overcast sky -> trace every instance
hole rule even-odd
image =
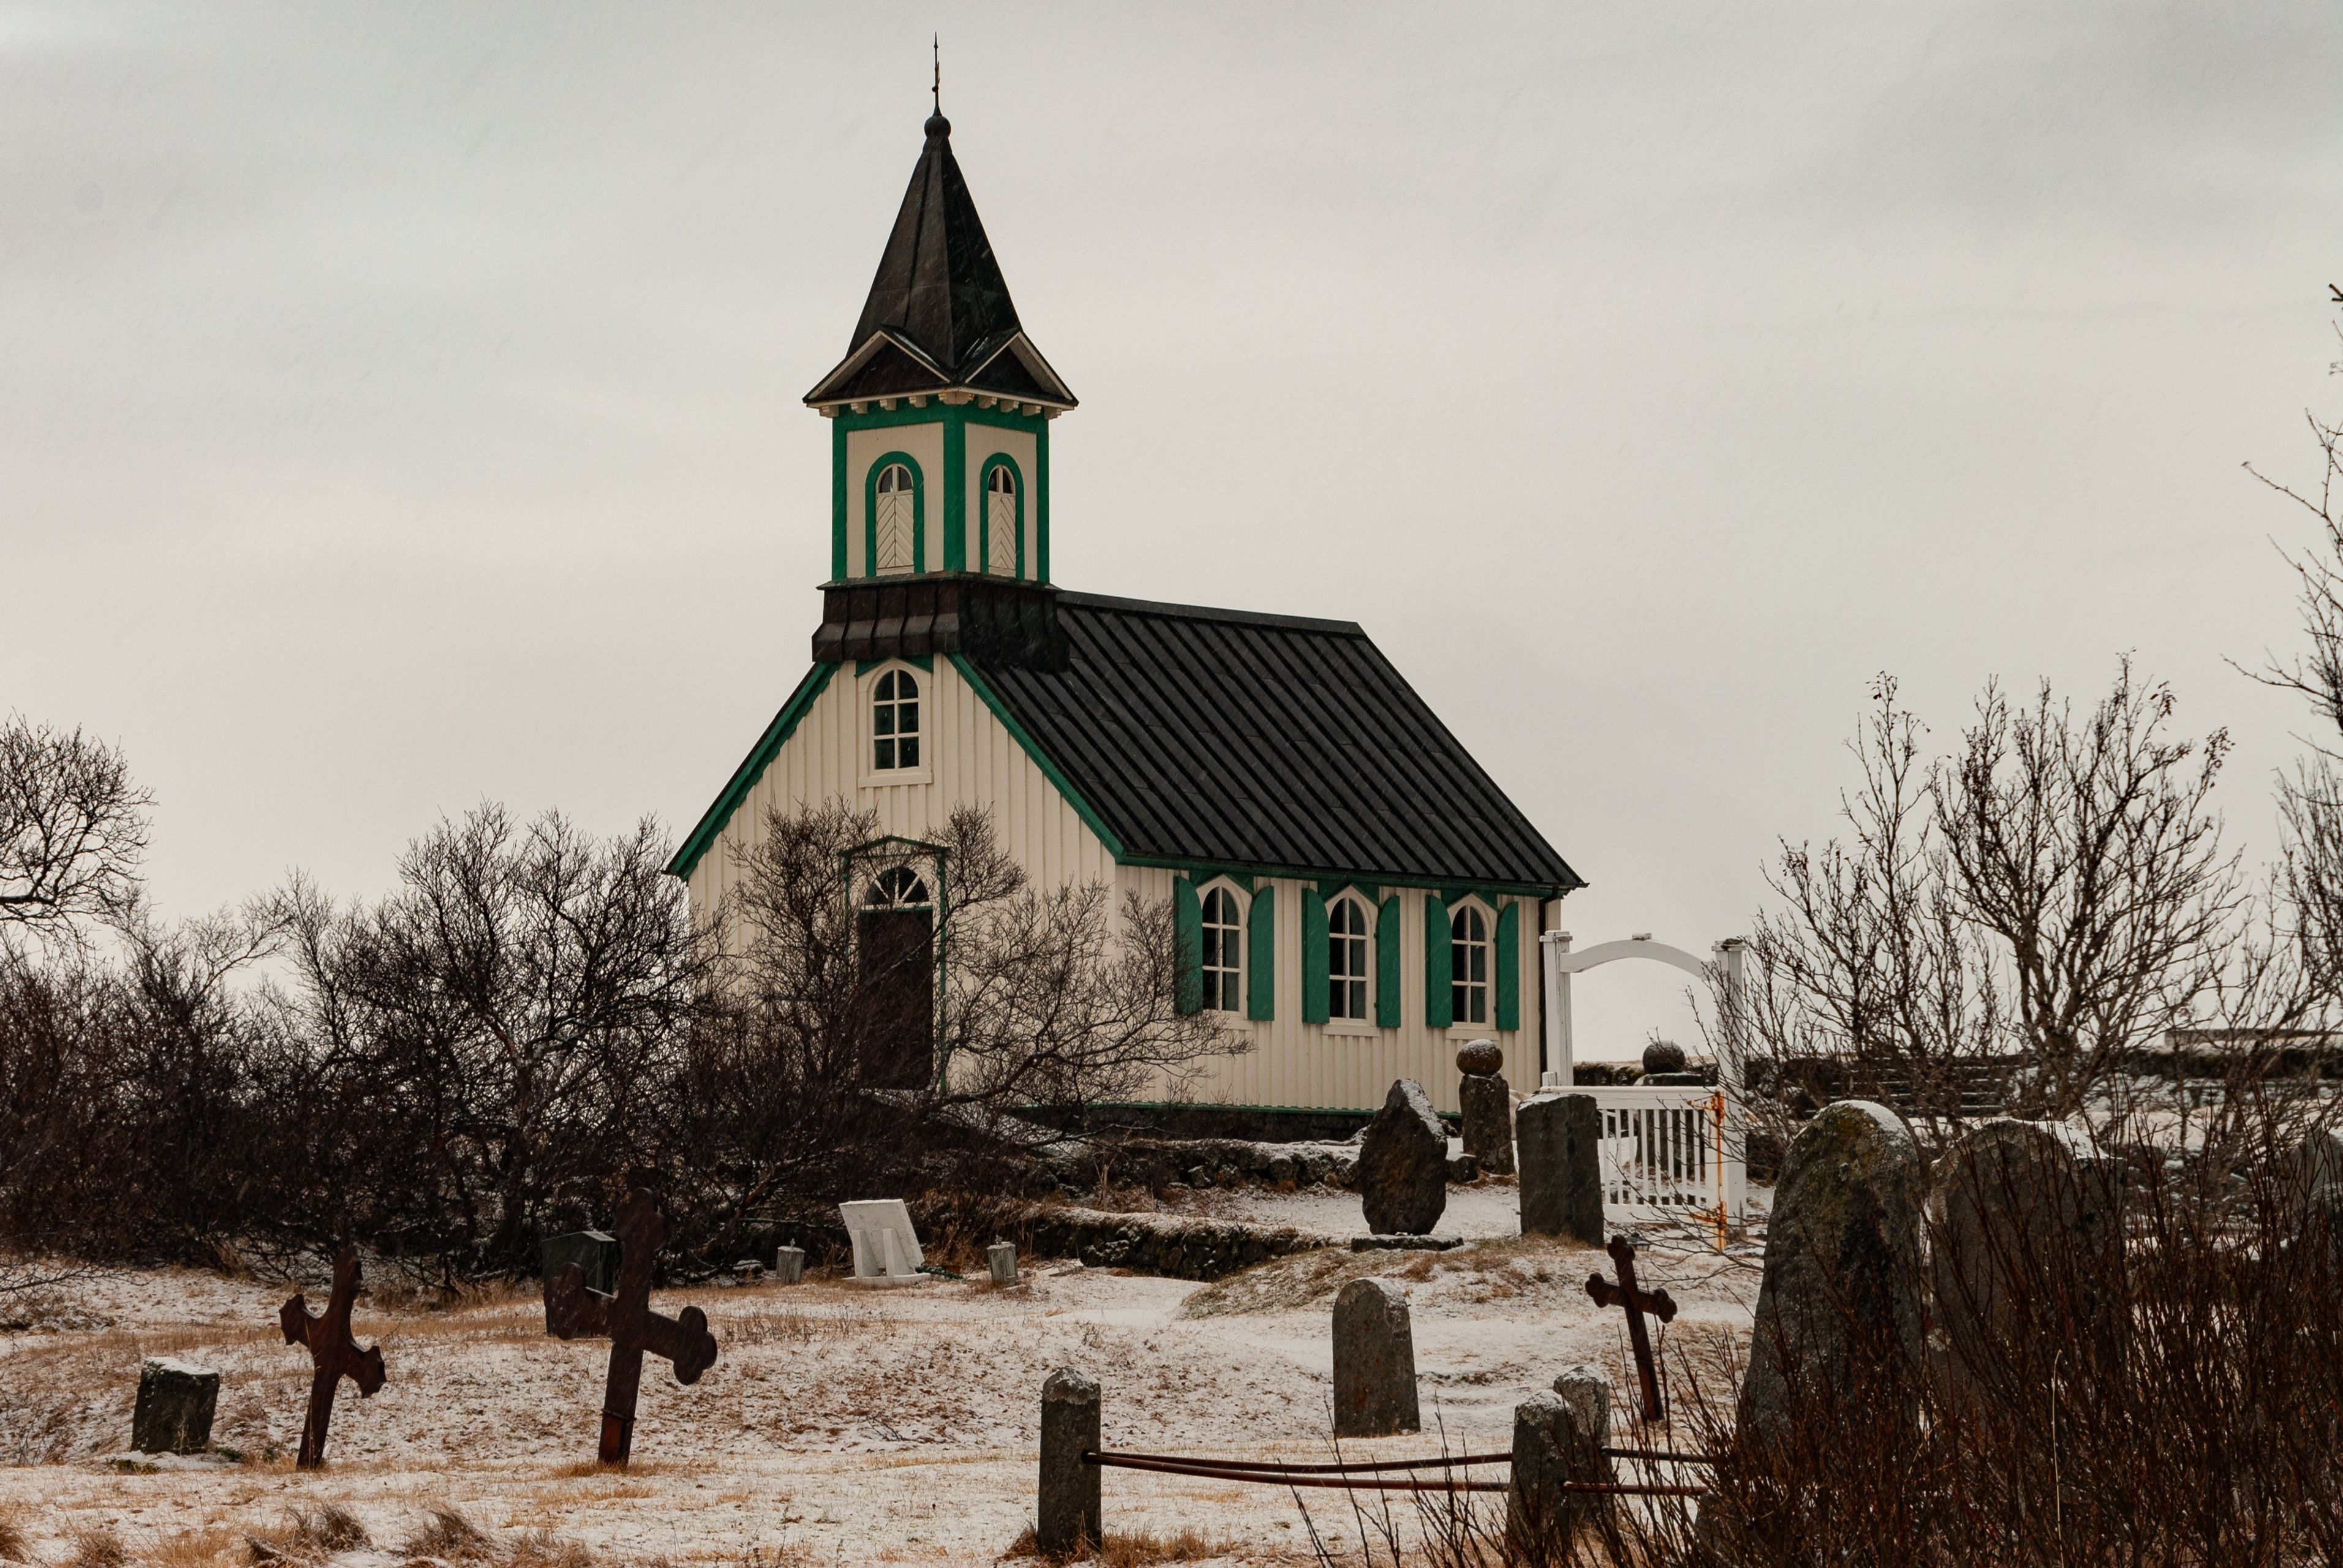
[[[407,839],[486,798],[615,830],[646,811],[686,832],[803,670],[828,559],[828,432],[798,398],[842,354],[920,146],[935,29],[955,147],[1028,330],[1083,401],[1054,427],[1053,570],[1071,588],[1359,620],[1592,886],[1565,906],[1582,943],[1646,930],[1696,950],[1747,924],[1775,838],[1827,834],[1868,681],[1888,669],[1946,740],[1985,679],[2102,689],[2124,649],[2178,688],[2187,729],[2228,725],[2240,744],[2224,790],[2233,835],[2258,856],[2275,843],[2268,779],[2296,749],[2298,710],[2227,668],[2296,638],[2278,540],[2304,533],[2238,467],[2313,475],[2301,412],[2343,403],[2327,286],[2343,279],[2343,8],[2043,6],[591,6],[561,5],[0,7],[0,707],[118,740],[159,799],[151,885],[178,914],[235,901],[301,866],[344,893],[379,891]],[[1582,1055],[1631,1055],[1651,1026],[1682,1036],[1670,970],[1581,982]]]

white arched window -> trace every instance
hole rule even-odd
[[[1207,1009],[1234,1012],[1240,1009],[1240,946],[1241,928],[1237,900],[1225,888],[1213,888],[1205,894],[1202,906],[1202,1006]]]
[[[1356,900],[1348,898],[1338,900],[1329,911],[1328,935],[1329,1018],[1335,1020],[1365,1020],[1368,1017],[1369,928],[1367,913]]]
[[[913,568],[916,524],[916,494],[914,477],[908,465],[891,462],[880,471],[875,486],[873,526],[875,568],[880,573],[907,573]]]
[[[987,572],[998,576],[1014,576],[1017,565],[1018,501],[1016,474],[1005,462],[993,467],[986,476]]]
[[[873,878],[866,891],[864,901],[866,909],[920,909],[928,907],[930,901],[924,880],[910,869],[899,866],[884,869]]]
[[[1459,909],[1452,920],[1452,1017],[1455,1024],[1486,1024],[1489,1015],[1490,940],[1488,923],[1480,910],[1469,905]]]
[[[897,669],[883,673],[874,688],[871,710],[874,770],[916,769],[920,766],[919,685],[910,671]]]

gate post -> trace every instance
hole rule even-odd
[[[1039,1489],[1035,1537],[1037,1546],[1045,1553],[1067,1553],[1100,1544],[1102,1537],[1101,1467],[1083,1460],[1101,1447],[1101,1395],[1098,1382],[1078,1370],[1061,1366],[1045,1381],[1041,1397]]]
[[[1571,1015],[1572,977],[1563,967],[1563,958],[1570,951],[1573,937],[1571,932],[1557,930],[1541,933],[1540,947],[1544,982],[1543,1016],[1544,1021],[1541,1089],[1569,1088],[1574,1085],[1574,1046]]]

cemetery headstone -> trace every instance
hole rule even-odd
[[[585,1287],[607,1297],[615,1292],[619,1265],[620,1247],[617,1238],[602,1231],[588,1230],[544,1238],[540,1244],[541,1282],[548,1286],[573,1262],[580,1269]],[[554,1333],[548,1296],[547,1334]]]
[[[781,1246],[777,1251],[774,1274],[779,1283],[796,1284],[802,1282],[805,1255],[804,1249],[792,1246]]]
[[[359,1350],[350,1333],[349,1322],[361,1271],[354,1247],[345,1243],[336,1260],[330,1301],[322,1317],[309,1316],[304,1294],[297,1293],[280,1308],[279,1323],[287,1345],[305,1344],[313,1361],[313,1375],[296,1467],[313,1470],[321,1466],[338,1382],[346,1375],[357,1384],[362,1398],[368,1398],[382,1386],[387,1375],[379,1345]]]
[[[1604,1240],[1600,1151],[1602,1117],[1593,1096],[1566,1092],[1544,1092],[1524,1101],[1516,1113],[1515,1132],[1520,1164],[1519,1206],[1522,1232],[1571,1236],[1590,1245],[1601,1246]]]
[[[1465,1152],[1474,1158],[1483,1171],[1497,1174],[1511,1174],[1515,1170],[1511,1088],[1502,1075],[1503,1053],[1492,1040],[1473,1040],[1458,1050],[1457,1061],[1461,1076],[1459,1091],[1463,1141]]]
[[[1362,1141],[1354,1175],[1369,1230],[1383,1234],[1429,1234],[1445,1209],[1447,1175],[1447,1133],[1421,1086],[1412,1079],[1395,1081],[1383,1105],[1368,1125]]]
[[[220,1379],[218,1371],[168,1358],[150,1358],[143,1362],[134,1412],[133,1448],[146,1453],[199,1453],[208,1449]]]
[[[1573,1432],[1577,1441],[1572,1480],[1611,1483],[1614,1479],[1613,1461],[1603,1450],[1611,1445],[1610,1424],[1611,1389],[1608,1377],[1599,1368],[1582,1363],[1565,1370],[1554,1380],[1553,1390],[1568,1409]]]
[[[1941,1364],[1949,1394],[1959,1399],[2016,1379],[2003,1392],[2019,1395],[2070,1346],[2081,1353],[2064,1362],[2078,1376],[2112,1374],[2122,1354],[2118,1280],[2122,1245],[2117,1207],[2122,1185],[2117,1162],[2101,1158],[2085,1134],[2065,1125],[2002,1118],[1984,1121],[1943,1156],[1930,1205],[1937,1223],[1929,1259],[1935,1326],[1943,1338]],[[2043,1350],[2042,1357],[2022,1352],[2021,1345]]]
[[[853,1283],[863,1285],[890,1286],[920,1284],[932,1277],[920,1272],[925,1259],[905,1204],[900,1200],[842,1201],[839,1211],[849,1232],[854,1265]]]
[[[546,1287],[547,1312],[556,1334],[566,1341],[595,1333],[607,1333],[611,1341],[598,1458],[602,1464],[624,1465],[628,1460],[644,1353],[648,1352],[669,1359],[679,1384],[692,1385],[717,1359],[718,1349],[701,1309],[689,1305],[673,1320],[651,1310],[648,1301],[658,1253],[666,1234],[656,1200],[646,1191],[636,1190],[620,1208],[615,1228],[622,1248],[617,1292],[606,1296],[585,1288],[582,1270],[573,1262]]]
[[[1749,1360],[1740,1402],[1739,1431],[1760,1441],[1782,1432],[1804,1402],[1852,1397],[1858,1376],[1890,1361],[1913,1369],[1919,1365],[1921,1322],[1917,1288],[1920,1211],[1925,1190],[1925,1165],[1912,1138],[1891,1111],[1872,1101],[1845,1101],[1827,1106],[1798,1134],[1787,1152],[1772,1209]]]
[[[990,1281],[995,1286],[1005,1287],[1019,1283],[1017,1251],[1013,1243],[1002,1241],[990,1244],[987,1250],[987,1260]]]
[[[1363,1277],[1347,1283],[1337,1296],[1332,1313],[1333,1424],[1336,1437],[1369,1437],[1420,1430],[1420,1412],[1408,1297],[1394,1281]]]
[[[1615,1284],[1604,1280],[1599,1272],[1590,1276],[1585,1288],[1598,1307],[1622,1306],[1626,1316],[1633,1355],[1637,1368],[1644,1422],[1655,1423],[1664,1420],[1664,1411],[1655,1362],[1644,1316],[1647,1312],[1664,1323],[1672,1322],[1677,1309],[1667,1291],[1647,1292],[1637,1285],[1634,1266],[1635,1247],[1624,1235],[1613,1237],[1607,1250],[1619,1275]]]
[[[1041,1399],[1039,1485],[1035,1540],[1041,1553],[1055,1555],[1070,1554],[1102,1542],[1101,1467],[1083,1462],[1082,1455],[1101,1450],[1101,1393],[1097,1382],[1074,1368],[1059,1368],[1044,1382]]]

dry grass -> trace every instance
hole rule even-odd
[[[1222,1280],[1190,1296],[1181,1310],[1186,1318],[1294,1312],[1324,1305],[1351,1280],[1373,1276],[1419,1283],[1452,1278],[1463,1284],[1470,1301],[1491,1301],[1555,1290],[1576,1290],[1587,1259],[1600,1260],[1600,1252],[1569,1239],[1533,1235],[1501,1238],[1437,1252],[1361,1252],[1327,1249],[1278,1257]]]
[[[14,1505],[0,1505],[0,1560],[25,1561],[28,1552],[26,1537],[23,1527],[21,1511]]]
[[[758,1306],[718,1319],[726,1342],[739,1345],[784,1344],[805,1345],[826,1341],[893,1334],[900,1325],[872,1304],[852,1300],[832,1306],[789,1304]]]
[[[487,1535],[457,1509],[443,1503],[425,1510],[425,1523],[407,1537],[398,1549],[411,1557],[431,1557],[452,1561],[470,1561],[488,1556],[492,1546]]]
[[[256,1563],[292,1560],[305,1562],[319,1560],[339,1552],[362,1549],[371,1545],[369,1534],[360,1520],[335,1504],[290,1512],[282,1526],[250,1533],[246,1537]]]
[[[129,1561],[128,1551],[118,1534],[109,1526],[91,1526],[75,1531],[71,1534],[72,1554],[66,1561],[65,1568],[125,1568]]]
[[[219,1568],[230,1560],[234,1549],[242,1543],[242,1537],[228,1528],[215,1526],[174,1533],[141,1549],[136,1558],[141,1568]]]
[[[1165,1535],[1147,1531],[1110,1531],[1094,1552],[1086,1544],[1068,1553],[1044,1553],[1039,1545],[1031,1525],[1002,1553],[1001,1561],[1034,1560],[1059,1564],[1087,1560],[1106,1568],[1151,1568],[1153,1564],[1201,1562],[1239,1557],[1258,1561],[1259,1550],[1235,1538],[1210,1535],[1191,1526]]]

